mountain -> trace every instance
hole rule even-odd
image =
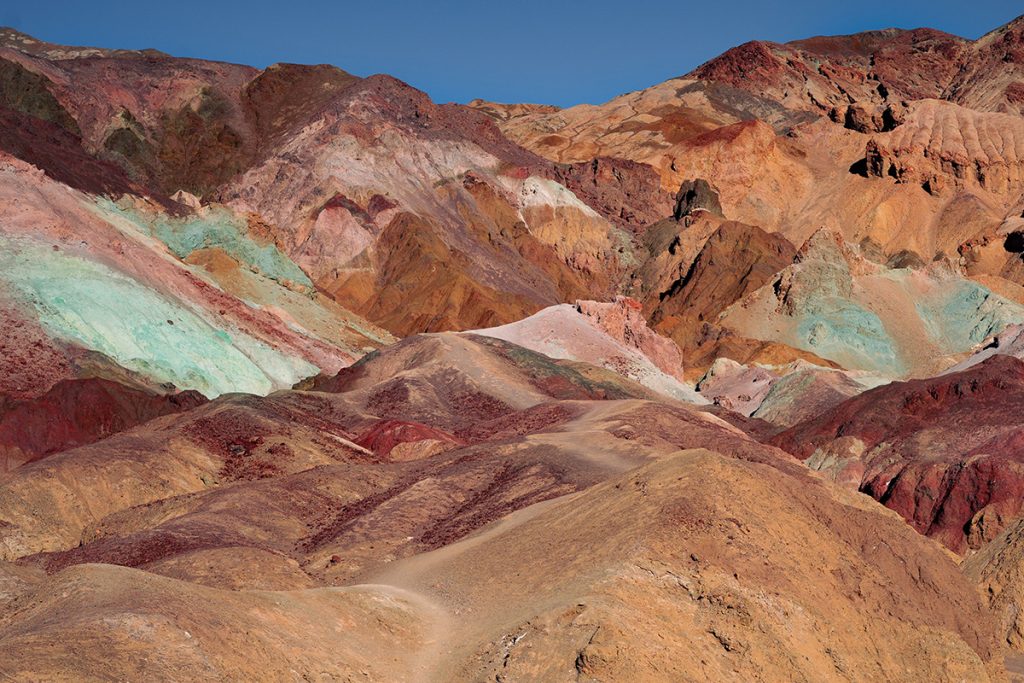
[[[274,64],[266,69],[139,51],[60,46],[0,28],[0,653],[0,677],[15,679],[589,680],[1004,680],[1020,665],[1021,405],[1024,387],[1024,84],[1021,18],[974,41],[924,28],[740,45],[687,74],[599,105],[445,104],[388,75],[357,76],[331,65]]]
[[[602,105],[581,105],[562,110],[504,108],[500,105],[477,103],[514,140],[541,155],[565,163],[599,154],[624,157],[656,168],[666,191],[676,191],[683,183],[703,180],[715,193],[724,217],[780,233],[796,245],[824,226],[885,259],[913,257],[926,262],[938,258],[961,261],[971,275],[1006,276],[1015,256],[992,243],[985,266],[968,253],[998,240],[1003,223],[1020,215],[1022,133],[1018,97],[1020,19],[974,42],[926,29],[911,31],[887,30],[849,36],[812,38],[783,45],[757,41],[735,48],[680,78],[622,96]]]

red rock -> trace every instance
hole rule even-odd
[[[656,170],[648,164],[610,157],[598,157],[591,161],[555,166],[554,178],[570,189],[582,200],[617,225],[635,232],[665,217],[672,209],[671,195],[661,189],[659,176]]]
[[[771,441],[817,468],[839,475],[854,463],[862,463],[864,470],[857,487],[899,513],[919,532],[935,538],[959,553],[992,537],[1001,528],[998,519],[1010,520],[1024,507],[1024,454],[1017,416],[1024,407],[1024,363],[1013,356],[996,355],[961,372],[928,379],[897,382],[870,390],[779,434]],[[988,527],[983,533],[972,528],[983,520]]]
[[[103,379],[67,379],[59,382],[42,396],[26,399],[13,399],[0,395],[0,472],[60,451],[95,442],[160,416],[191,409],[206,402],[202,395],[193,391],[164,395]]]
[[[377,455],[386,456],[399,444],[428,440],[439,441],[454,445],[460,445],[464,443],[461,439],[442,430],[436,429],[420,423],[395,420],[381,420],[355,440],[357,444],[371,450]]]

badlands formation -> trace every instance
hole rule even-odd
[[[441,104],[389,75],[358,77],[332,66],[273,65],[264,70],[142,51],[59,46],[0,28],[0,678],[6,680],[1009,681],[1024,668],[1024,345],[1024,17],[973,41],[923,28],[738,46],[687,74],[599,105]]]

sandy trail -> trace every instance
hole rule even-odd
[[[463,553],[526,522],[552,507],[580,494],[572,493],[532,505],[503,517],[462,540],[435,550],[393,562],[380,571],[363,578],[363,582],[346,588],[355,591],[362,590],[389,594],[412,605],[428,624],[426,639],[422,647],[412,658],[410,681],[451,681],[451,667],[459,645],[474,641],[469,637],[480,632],[483,625],[468,616],[463,609],[463,597],[454,583],[459,577],[452,577],[453,582],[443,586],[431,581],[431,577],[445,574],[441,569]]]
[[[525,437],[529,443],[555,446],[559,451],[582,461],[588,469],[594,469],[608,476],[624,472],[644,464],[647,459],[624,455],[622,442],[608,432],[609,423],[618,415],[642,406],[645,402],[641,400],[630,399],[591,403],[583,415],[563,425],[560,431],[535,434]]]
[[[360,583],[350,586],[349,590],[364,590],[390,594],[411,604],[429,623],[427,641],[413,658],[410,681],[450,681],[463,646],[494,625],[484,623],[485,614],[473,609],[461,583],[466,579],[447,569],[462,554],[510,531],[580,494],[576,492],[537,503],[509,514],[452,544],[393,562],[378,570],[359,578]],[[610,477],[645,464],[649,458],[624,456],[621,441],[608,433],[607,428],[617,415],[645,404],[640,400],[591,402],[584,414],[562,426],[562,431],[531,435],[527,439],[534,443],[555,445],[568,456],[579,459],[585,468]]]
[[[411,605],[420,617],[424,619],[424,638],[421,647],[416,652],[409,655],[409,681],[413,683],[424,683],[437,680],[436,673],[439,664],[448,651],[448,638],[452,630],[451,616],[447,609],[421,591],[410,590],[396,585],[384,583],[364,583],[344,588],[348,592],[365,592],[377,595],[384,594]]]

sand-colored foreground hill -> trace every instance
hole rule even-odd
[[[3,604],[0,676],[10,680],[55,681],[148,680],[404,680],[409,673],[408,651],[425,637],[425,625],[411,600],[389,592],[325,588],[286,592],[234,591],[213,589],[133,569],[109,565],[89,564],[75,566],[48,580],[0,566]]]
[[[1021,617],[1024,604],[1024,521],[1018,520],[1007,528],[994,540],[977,553],[966,559],[963,566],[965,574],[978,584],[979,590],[992,610],[1001,627],[1001,635],[1005,636],[1007,644],[1018,652],[1024,650],[1024,622]]]
[[[523,511],[459,543],[397,563],[349,588],[276,592],[218,590],[106,565],[78,565],[48,578],[21,574],[0,623],[0,645],[7,654],[0,672],[17,677],[53,680],[76,670],[89,677],[288,678],[310,676],[404,680],[727,680],[980,681],[998,679],[998,640],[979,599],[944,552],[866,499],[844,495],[790,465],[790,472],[705,451],[680,452],[576,495]],[[76,644],[56,651],[46,645],[56,641]]]

